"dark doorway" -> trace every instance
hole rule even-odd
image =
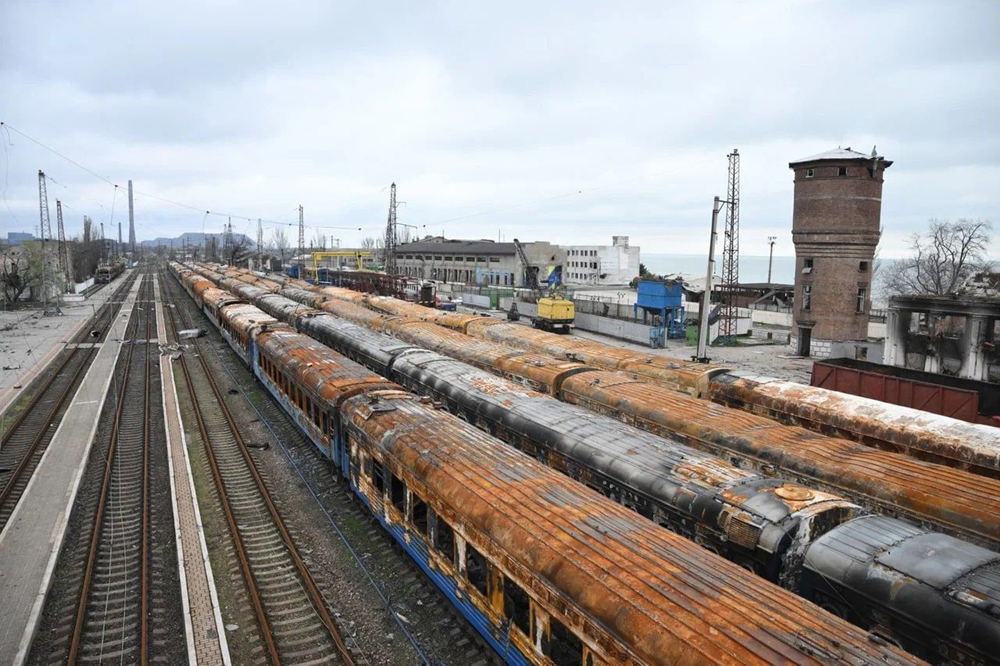
[[[811,328],[799,328],[798,345],[798,354],[801,356],[806,357],[810,356],[811,340]]]

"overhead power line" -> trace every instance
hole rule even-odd
[[[117,188],[118,184],[107,177],[103,176],[16,128],[5,122],[0,121],[0,128],[14,132],[107,184]],[[206,214],[252,222],[254,218],[242,215],[208,209],[204,207],[195,206],[138,190],[132,190],[133,194],[153,199],[165,203]],[[362,227],[351,227],[327,225],[308,225],[313,228],[340,230],[363,231]],[[297,222],[290,222],[257,218],[264,224],[286,226],[293,226]]]

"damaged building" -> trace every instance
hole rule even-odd
[[[893,297],[889,303],[884,363],[888,365],[988,382],[1000,382],[1000,354],[996,348],[1000,333],[1000,273],[983,272],[970,277],[956,293],[949,295],[905,295]]]

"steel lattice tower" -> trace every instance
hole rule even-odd
[[[304,279],[303,270],[302,272],[303,261],[302,256],[305,251],[305,239],[304,216],[304,210],[302,204],[299,207],[299,224],[298,253],[300,270],[298,275],[299,279]]]
[[[47,251],[45,243],[52,240],[50,216],[47,196],[46,177],[43,171],[38,170],[39,184],[40,222],[40,231],[42,251],[42,298],[45,310],[48,310],[48,260]]]
[[[61,201],[58,198],[56,204],[57,211],[58,255],[60,271],[68,278],[68,268],[69,264],[68,253],[68,248],[66,244]]]
[[[135,227],[134,218],[133,193],[132,180],[128,180],[128,194],[129,216],[129,247],[134,261],[136,249]],[[121,238],[119,238],[119,244],[121,244]]]
[[[258,220],[257,239],[257,245],[258,263],[257,270],[263,270],[263,232],[262,221],[260,217]]]
[[[40,222],[40,234],[43,245],[46,240],[52,240],[52,236],[49,209],[47,196],[46,177],[44,173],[40,169],[38,173],[39,181]]]
[[[396,195],[396,186],[393,182],[390,189],[390,200],[387,225],[384,243],[385,260],[384,265],[384,270],[387,275],[395,275],[397,272],[396,253],[397,246],[396,237],[397,216],[396,211],[397,206]]]
[[[722,278],[722,309],[720,323],[720,336],[722,344],[735,344],[737,335],[739,267],[739,219],[740,157],[737,149],[728,155],[728,180],[726,220],[724,239]]]

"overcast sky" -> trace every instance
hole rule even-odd
[[[124,187],[118,190],[15,133],[3,133],[0,232],[33,230],[38,223],[37,170],[51,175],[50,200],[64,200],[67,235],[81,234],[82,216],[127,225],[126,180],[134,179],[138,238],[221,230],[226,218],[197,211],[235,213],[234,229],[256,237],[256,218],[293,222],[302,203],[307,223],[364,229],[324,232],[348,245],[383,233],[390,181],[398,183],[399,219],[429,234],[609,245],[612,234],[626,234],[647,253],[704,253],[713,195],[725,196],[727,155],[735,146],[742,155],[742,252],[766,255],[766,236],[779,236],[776,254],[791,255],[792,176],[787,162],[842,145],[892,158],[884,189],[882,256],[901,256],[910,233],[924,229],[928,218],[987,218],[1000,225],[1000,36],[1000,2],[595,3],[567,2],[444,3],[239,2],[81,3],[0,1],[0,120]],[[146,194],[188,204],[193,210],[151,199]]]

